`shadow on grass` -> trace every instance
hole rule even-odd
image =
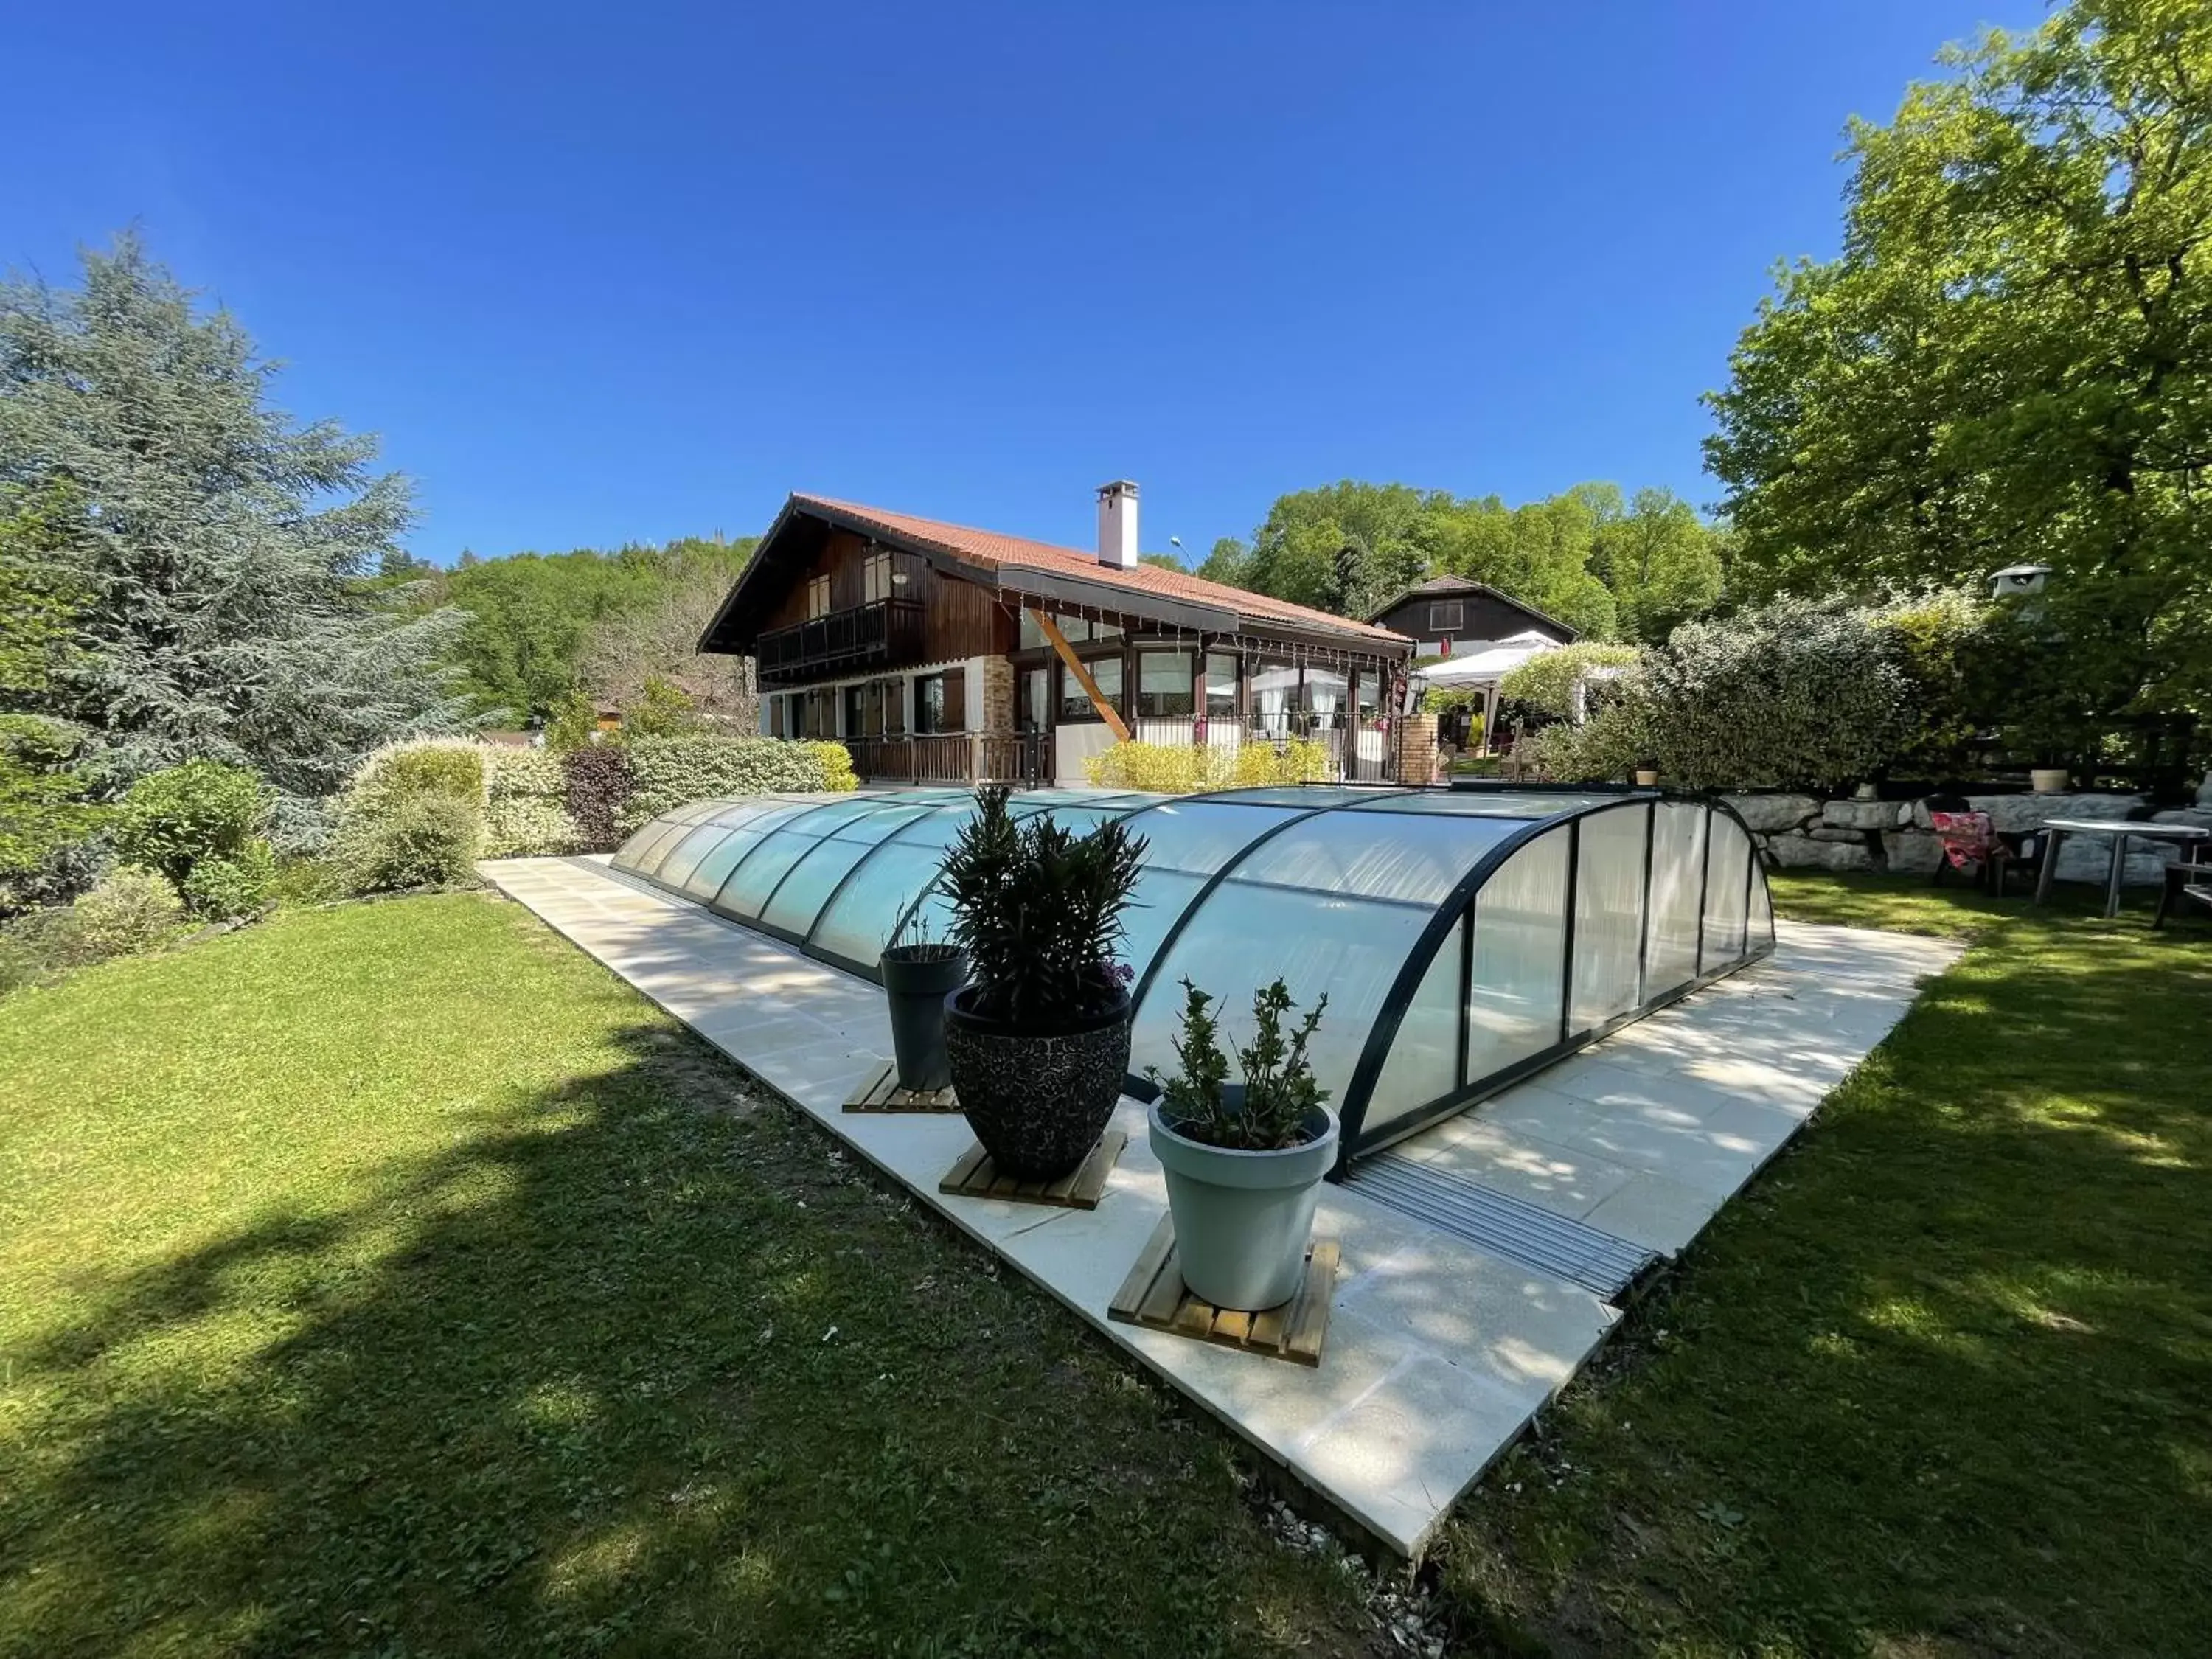
[[[7,1352],[0,1501],[0,1650],[13,1654],[580,1651],[912,1654],[1360,1650],[1365,1625],[1349,1580],[1273,1548],[1244,1513],[1225,1448],[1110,1360],[1073,1321],[842,1164],[819,1138],[771,1105],[750,1109],[693,1041],[649,1018],[611,1033],[621,1060],[586,1081],[480,1103],[438,1152],[376,1164],[359,1198],[330,1212],[280,1211],[124,1279],[89,1259],[72,1271],[78,1305],[42,1338]]]
[[[1551,1437],[1514,1455],[1455,1523],[1448,1577],[1471,1623],[1501,1619],[1572,1653],[1668,1645],[1783,1653],[2038,1654],[2189,1651],[2212,1626],[2212,940],[2033,914],[1995,932],[1942,978],[1801,1140],[1723,1216],[1601,1364],[1562,1401]]]

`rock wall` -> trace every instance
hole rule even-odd
[[[1940,841],[1931,831],[1927,808],[1918,801],[1823,800],[1806,794],[1759,793],[1723,796],[1741,816],[1773,867],[1932,873],[1942,855]],[[2033,830],[2051,818],[2109,820],[2126,818],[2146,804],[2141,795],[2009,793],[1966,797],[1972,809],[1989,813],[1996,830],[2011,833]],[[2065,842],[2057,872],[2057,879],[2101,883],[2109,869],[2110,843],[2102,838],[2075,836]],[[2124,879],[2136,885],[2158,882],[2175,848],[2137,842],[2131,844]],[[2212,829],[2212,807],[2202,806],[2151,813],[2152,822],[2189,823]]]

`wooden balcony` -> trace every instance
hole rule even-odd
[[[872,668],[896,668],[923,660],[923,628],[920,601],[887,598],[760,635],[755,653],[759,682],[764,685],[793,684]]]
[[[1050,738],[1043,733],[1001,734],[943,733],[841,738],[861,781],[873,783],[963,784],[992,781],[1032,787],[1051,783]]]

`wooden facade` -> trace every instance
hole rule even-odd
[[[1531,631],[1565,644],[1577,638],[1577,630],[1486,584],[1468,579],[1442,576],[1399,595],[1370,620],[1414,641],[1423,655],[1457,655],[1476,642],[1495,642]]]

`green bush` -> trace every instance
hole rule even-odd
[[[529,797],[494,798],[484,816],[483,855],[490,858],[550,856],[578,851],[583,841],[561,799]]]
[[[632,793],[615,814],[617,830],[625,835],[659,813],[684,805],[718,796],[739,796],[784,792],[818,792],[832,787],[823,750],[845,754],[841,745],[769,738],[694,735],[641,738],[624,744],[633,784]],[[850,775],[849,757],[842,770]]]
[[[1501,697],[1523,702],[1546,714],[1564,720],[1577,714],[1573,690],[1592,669],[1632,669],[1642,655],[1634,646],[1584,641],[1537,653],[1501,677],[1498,685]]]
[[[185,918],[185,905],[174,885],[160,872],[123,864],[109,872],[93,890],[78,898],[69,908],[69,922],[61,935],[58,953],[70,965],[142,951],[158,944],[175,932]]]
[[[1523,760],[1534,763],[1552,780],[1566,782],[1618,782],[1629,781],[1637,767],[1651,759],[1654,743],[1644,726],[1644,708],[1632,690],[1618,700],[1603,706],[1584,723],[1564,721],[1543,728],[1523,739],[1516,750]]]
[[[88,780],[73,768],[79,753],[79,741],[59,726],[32,716],[0,714],[0,913],[50,900],[58,884],[65,894],[79,871],[90,864],[87,846],[107,815],[106,810],[84,802]]]
[[[342,824],[337,855],[349,890],[357,892],[397,891],[428,886],[459,885],[471,884],[483,836],[483,815],[475,801],[445,793],[428,793],[380,799],[372,811],[352,812]]]
[[[203,859],[196,864],[181,885],[182,895],[195,914],[224,919],[251,915],[268,903],[276,872],[274,854],[266,842],[257,839],[249,842],[234,856]]]
[[[240,914],[260,902],[250,879],[252,872],[274,870],[269,847],[257,834],[267,816],[272,795],[256,774],[246,769],[202,758],[149,774],[131,785],[117,807],[113,826],[114,848],[124,863],[158,872],[203,915],[225,916]],[[206,881],[195,884],[195,872],[208,862],[234,866],[234,872],[212,872]],[[238,895],[247,900],[241,908],[207,908],[228,904]]]
[[[2018,659],[1991,635],[1991,608],[1981,597],[1961,590],[1942,590],[1898,602],[1875,613],[1874,619],[1906,683],[1911,719],[1891,764],[1895,770],[1930,781],[1962,777],[1976,763],[1977,738],[1992,720],[1987,670],[1999,661],[2009,666]]]
[[[561,755],[547,749],[492,747],[487,750],[488,772],[487,795],[491,802],[522,798],[559,801],[565,793],[566,776]]]
[[[278,865],[269,889],[269,899],[280,906],[307,906],[337,902],[349,896],[347,872],[337,859],[331,857],[291,859]]]
[[[1085,760],[1086,776],[1093,787],[1170,793],[1187,793],[1232,788],[1276,786],[1323,781],[1329,776],[1329,757],[1325,744],[1300,739],[1278,743],[1252,740],[1236,745],[1120,743]]]
[[[348,783],[348,793],[360,799],[378,795],[406,799],[436,794],[482,805],[488,797],[490,746],[466,739],[432,738],[410,740],[387,745],[369,754]]]
[[[804,745],[815,755],[821,769],[821,789],[830,792],[850,792],[859,789],[860,781],[848,751],[842,743],[826,740],[812,740]]]

